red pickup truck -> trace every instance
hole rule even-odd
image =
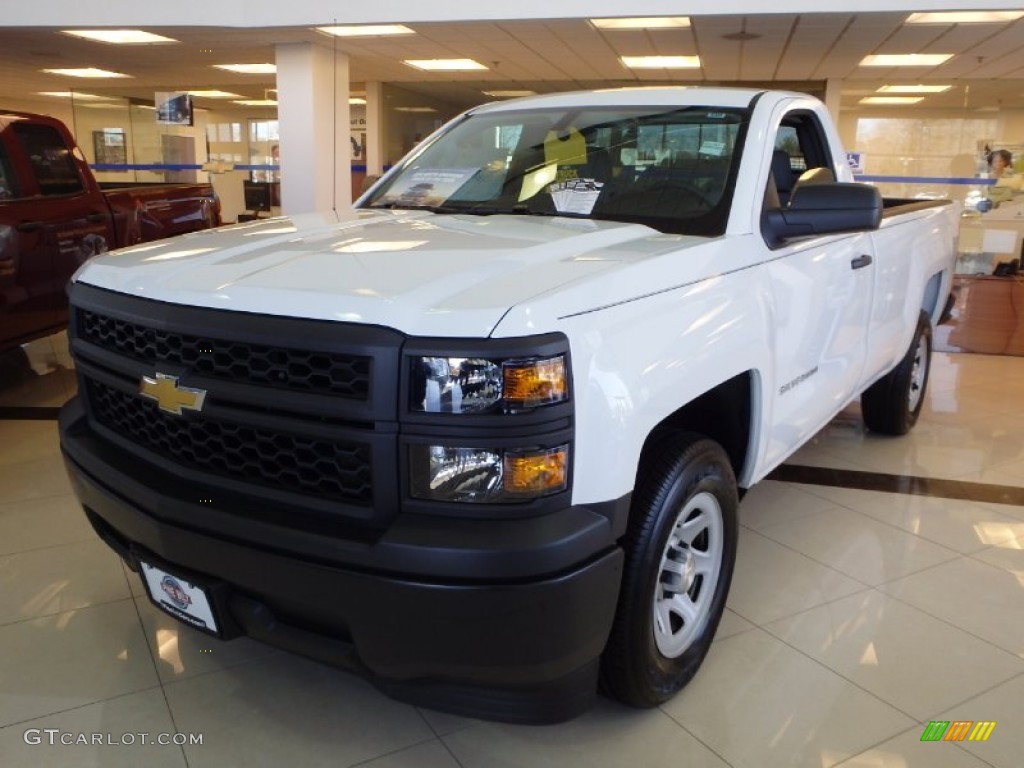
[[[216,226],[220,223],[219,203],[210,184],[157,184],[102,190],[69,131],[60,120],[40,115],[0,111],[0,351],[63,329],[67,320],[66,283],[77,268],[88,258],[111,249]]]

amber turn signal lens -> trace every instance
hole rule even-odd
[[[567,487],[568,445],[563,445],[556,448],[527,453],[509,454],[504,455],[504,490],[509,493],[533,495],[542,495],[563,490]]]
[[[508,362],[503,365],[504,390],[503,394],[506,404],[513,408],[529,408],[564,401],[568,396],[568,390],[565,359],[562,355],[556,357],[519,363]]]

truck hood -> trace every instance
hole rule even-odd
[[[488,336],[508,310],[528,299],[662,253],[702,243],[707,239],[662,235],[642,225],[576,219],[502,215],[489,216],[439,215],[424,211],[357,211],[341,222],[319,215],[273,218],[123,249],[87,262],[74,279],[109,290],[175,303],[247,312],[382,325],[418,335],[455,336]],[[566,311],[587,311],[588,306],[573,306]]]

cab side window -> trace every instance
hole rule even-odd
[[[66,195],[82,192],[84,188],[77,166],[61,134],[52,126],[17,123],[12,126],[15,134],[20,141],[29,160],[37,181],[39,192],[43,196]]]
[[[0,201],[18,197],[19,193],[6,147],[0,144]]]
[[[786,207],[798,187],[810,183],[820,183],[826,181],[834,181],[834,173],[830,167],[831,155],[823,132],[816,116],[812,112],[796,111],[785,116],[777,131],[771,162],[771,170],[765,195],[765,208]]]

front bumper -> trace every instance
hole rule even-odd
[[[574,506],[533,519],[480,521],[413,515],[400,515],[377,541],[349,542],[321,535],[261,536],[258,523],[220,514],[207,504],[190,503],[142,471],[127,474],[103,458],[112,448],[92,434],[81,407],[74,400],[61,414],[61,439],[67,468],[76,493],[97,533],[131,565],[139,554],[201,579],[210,588],[227,637],[244,635],[363,674],[390,695],[406,701],[471,716],[518,722],[555,722],[586,710],[595,695],[598,663],[614,617],[623,560],[622,550],[614,543],[617,514]]]

